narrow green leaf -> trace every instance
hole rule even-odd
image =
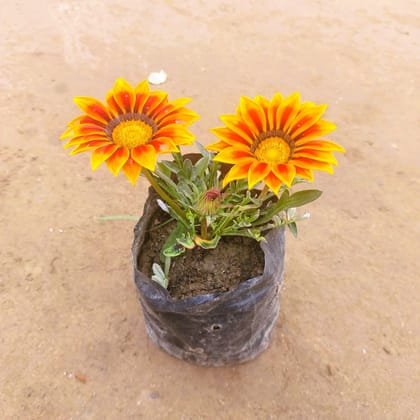
[[[322,192],[323,191],[312,189],[314,190],[305,190],[297,192],[291,195],[287,200],[287,206],[288,208],[299,207],[315,200],[321,196]]]
[[[298,233],[297,230],[297,226],[296,222],[292,222],[287,225],[294,237],[297,237]]]

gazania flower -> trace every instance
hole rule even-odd
[[[91,164],[93,171],[105,162],[111,172],[116,176],[121,169],[134,185],[143,168],[154,172],[158,154],[164,153],[179,152],[178,146],[192,143],[194,139],[193,135],[188,131],[187,126],[197,119],[198,115],[184,106],[190,99],[184,98],[169,102],[166,93],[161,91],[151,91],[147,81],[143,81],[134,88],[120,77],[106,96],[106,105],[90,97],[77,97],[73,100],[82,110],[85,114],[74,119],[68,124],[68,128],[60,138],[70,138],[65,148],[74,147],[70,154],[72,155],[91,150]]]
[[[207,150],[219,152],[215,157],[216,161],[234,165],[225,176],[223,182],[223,187],[233,180],[247,179],[249,190],[262,180],[276,195],[283,183],[289,187],[296,176],[313,181],[313,170],[321,170],[332,174],[332,164],[338,164],[331,152],[337,151],[344,152],[344,148],[333,142],[319,139],[336,128],[333,123],[320,119],[325,110],[327,105],[316,105],[309,102],[301,103],[298,93],[293,94],[285,99],[278,93],[270,100],[258,95],[253,100],[242,96],[236,115],[223,115],[221,119],[227,127],[216,128],[211,131],[218,136],[220,141],[207,146]]]

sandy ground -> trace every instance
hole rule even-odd
[[[2,1],[0,16],[0,120],[0,266],[0,419],[420,419],[419,250],[419,115],[420,33],[420,4],[414,0],[268,1],[171,1],[90,0],[84,1]],[[339,157],[340,164],[334,176],[318,174],[315,186],[325,191],[323,198],[309,207],[313,218],[301,226],[299,240],[288,236],[286,277],[280,317],[270,349],[250,364],[226,368],[199,368],[174,359],[154,347],[147,338],[132,278],[130,255],[133,221],[98,222],[97,215],[140,214],[147,188],[144,178],[134,189],[123,176],[114,179],[105,167],[92,174],[87,154],[69,158],[58,139],[67,122],[79,113],[72,101],[74,95],[102,97],[120,75],[135,84],[162,67],[170,76],[164,87],[172,97],[192,96],[192,107],[203,115],[193,130],[202,142],[214,140],[207,129],[218,124],[218,114],[233,112],[240,95],[301,92],[304,100],[330,103],[327,117],[339,125],[331,138],[346,146],[348,153]]]

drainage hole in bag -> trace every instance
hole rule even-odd
[[[222,325],[218,324],[214,324],[209,328],[213,331],[216,331],[222,329]]]

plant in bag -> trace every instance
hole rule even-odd
[[[270,101],[260,95],[252,99],[241,97],[236,114],[220,116],[224,126],[212,129],[219,141],[204,147],[196,142],[199,153],[182,155],[180,146],[193,144],[194,138],[187,127],[199,117],[185,106],[189,99],[168,100],[166,92],[151,91],[147,81],[133,87],[120,78],[106,97],[106,105],[89,97],[76,97],[75,101],[85,114],[70,122],[62,138],[70,138],[65,147],[75,147],[70,154],[91,151],[91,167],[96,170],[104,161],[115,176],[122,170],[133,185],[141,173],[146,177],[154,191],[147,200],[142,218],[136,228],[133,249],[135,274],[148,332],[152,339],[171,354],[205,365],[218,365],[248,360],[266,348],[278,312],[279,292],[283,273],[284,225],[297,235],[297,222],[308,217],[308,213],[299,215],[296,209],[318,198],[322,192],[314,189],[302,189],[292,192],[293,187],[313,181],[313,169],[332,173],[332,165],[337,164],[332,152],[344,152],[343,148],[334,142],[320,139],[335,128],[334,124],[321,118],[327,106],[301,101],[297,93],[285,98],[277,92]],[[171,264],[182,255],[188,260],[189,253],[198,250],[213,250],[232,237],[244,237],[261,243],[265,261],[263,273],[251,279],[240,279],[241,283],[225,293],[207,293],[183,299],[176,299],[166,290],[172,281]],[[151,274],[147,277],[140,269],[138,259],[150,231],[168,229],[157,258],[147,269]],[[157,156],[168,153],[172,159],[158,161]],[[159,208],[161,215],[154,226]]]

